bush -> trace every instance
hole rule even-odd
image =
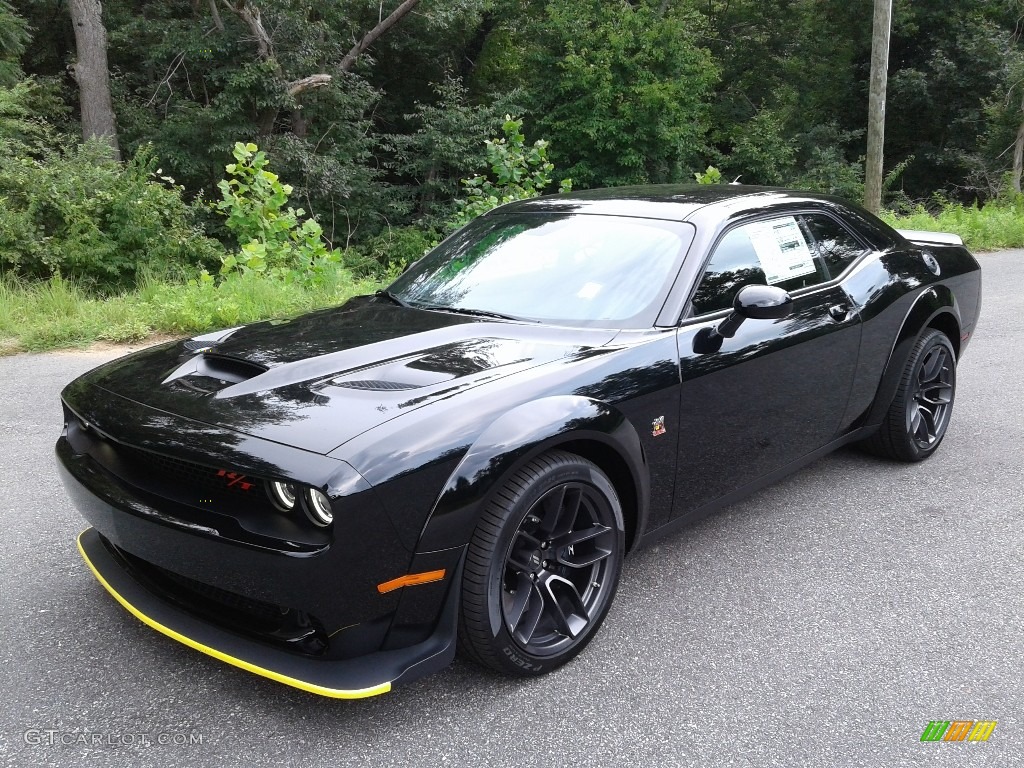
[[[459,211],[448,223],[448,232],[454,231],[480,215],[502,204],[539,196],[552,180],[551,176],[554,166],[547,158],[548,142],[542,139],[536,140],[532,146],[527,146],[525,136],[522,132],[523,120],[506,115],[502,129],[505,137],[485,141],[487,161],[494,179],[478,175],[461,180],[468,198],[456,201]],[[572,190],[572,179],[562,179],[558,191],[565,192]]]
[[[386,275],[400,273],[404,268],[424,255],[436,242],[438,237],[436,232],[411,226],[389,229],[372,238],[358,250],[364,257],[364,263],[356,263],[357,270],[376,275]]]
[[[1024,195],[991,201],[982,207],[964,205],[947,201],[940,201],[940,206],[934,214],[919,204],[906,213],[885,212],[882,217],[892,226],[903,229],[950,232],[961,236],[968,248],[977,251],[1024,247]]]
[[[226,218],[226,226],[238,240],[241,251],[224,255],[220,271],[226,278],[236,273],[254,273],[282,281],[311,284],[323,281],[328,272],[336,268],[339,260],[335,254],[327,250],[320,225],[312,218],[301,220],[306,211],[286,206],[293,187],[281,183],[278,176],[267,169],[268,162],[265,155],[255,144],[237,142],[233,151],[236,162],[225,167],[231,178],[220,181],[218,187],[224,199],[215,206]]]
[[[23,277],[46,278],[60,274],[88,288],[106,293],[134,286],[142,271],[159,272],[178,267],[208,264],[218,261],[219,244],[203,234],[197,222],[196,209],[183,200],[180,187],[160,172],[150,150],[145,147],[123,166],[109,158],[109,147],[99,142],[66,145],[58,149],[46,148],[31,156],[15,142],[0,139],[0,151],[10,159],[0,166],[0,269]]]

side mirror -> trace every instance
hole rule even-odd
[[[733,302],[733,312],[716,327],[702,329],[694,338],[694,351],[699,354],[713,353],[720,350],[724,339],[733,337],[746,319],[764,320],[777,320],[790,316],[794,303],[788,292],[776,286],[758,285],[747,285],[738,291]]]
[[[747,319],[768,319],[773,320],[782,319],[792,314],[793,302],[788,292],[776,286],[760,285],[748,285],[738,291],[733,302],[734,314],[738,314]]]

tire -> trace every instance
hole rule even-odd
[[[493,497],[482,514],[469,545],[463,577],[458,636],[462,654],[487,668],[515,676],[537,676],[549,672],[574,658],[595,635],[610,608],[618,583],[624,552],[623,514],[615,489],[605,474],[594,463],[570,453],[555,451],[540,456],[517,471]]]
[[[879,430],[864,441],[863,447],[870,452],[893,459],[908,462],[922,461],[932,455],[941,443],[949,424],[956,390],[956,355],[950,340],[940,331],[928,328],[924,331],[913,347],[894,398]]]

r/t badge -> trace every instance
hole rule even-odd
[[[666,433],[665,420],[665,416],[661,416],[653,420],[652,425],[652,435],[655,437],[663,435]]]

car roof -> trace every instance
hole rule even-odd
[[[710,207],[732,209],[738,206],[754,208],[773,203],[792,202],[839,202],[833,197],[777,188],[735,184],[689,185],[652,185],[619,187],[555,194],[510,203],[496,209],[496,213],[526,212],[579,213],[644,217],[682,221],[690,219],[697,211]]]

